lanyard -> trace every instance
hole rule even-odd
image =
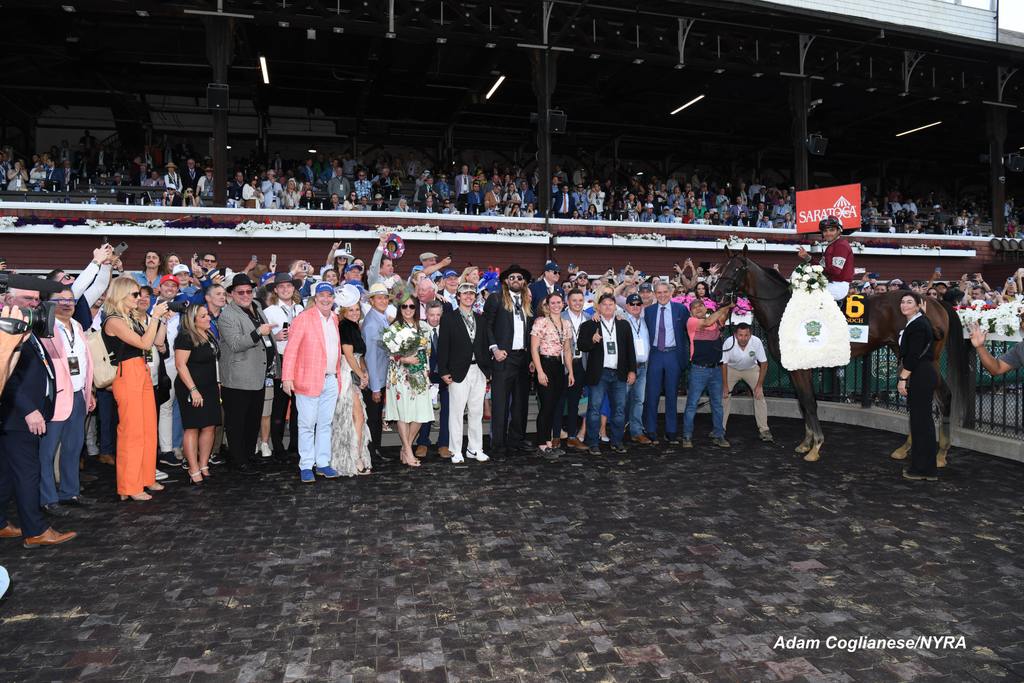
[[[70,348],[70,353],[74,355],[75,347],[75,340],[76,336],[72,324],[72,328],[69,335],[68,328],[61,323],[61,328],[64,335],[68,341]]]
[[[573,332],[573,336],[574,344],[578,340],[579,330],[582,324],[583,320],[583,316],[581,315],[579,316],[579,320],[574,319],[574,316],[570,311],[569,316],[570,324],[572,328]]]
[[[642,322],[642,320],[638,320],[635,326],[634,330],[635,334],[639,339],[640,335],[641,337],[640,332]],[[632,323],[632,320],[630,318],[630,323],[631,327],[634,327]]]
[[[614,319],[611,324],[606,327],[605,322],[603,318],[601,318],[600,321],[601,326],[609,337],[614,337],[615,327]]]

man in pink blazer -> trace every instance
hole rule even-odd
[[[50,300],[56,303],[54,333],[52,338],[42,340],[42,344],[53,361],[57,388],[53,419],[47,423],[40,442],[40,506],[50,516],[64,517],[69,513],[65,506],[82,506],[87,502],[80,494],[79,467],[80,455],[84,444],[86,415],[95,408],[95,398],[93,391],[93,368],[82,326],[72,318],[75,308],[75,299],[71,290],[67,289],[60,293],[52,295]],[[60,482],[58,490],[54,476],[54,462],[60,448]]]
[[[313,483],[317,474],[326,478],[336,478],[341,475],[330,466],[331,453],[330,448],[333,415],[341,385],[340,369],[341,357],[339,322],[333,311],[335,293],[333,285],[321,281],[314,290],[314,303],[294,319],[289,331],[289,339],[282,366],[282,390],[291,396],[294,391],[298,416],[298,441],[300,480],[304,483]]]

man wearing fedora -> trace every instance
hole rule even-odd
[[[390,301],[389,291],[383,283],[377,282],[370,286],[368,293],[370,308],[365,313],[362,329],[362,334],[366,347],[365,359],[369,378],[368,386],[362,391],[367,413],[367,424],[370,430],[371,442],[371,454],[379,458],[383,425],[382,412],[388,367],[388,355],[381,343],[381,336],[389,324],[387,312]]]
[[[484,308],[484,322],[488,337],[488,347],[493,359],[491,388],[492,400],[491,446],[492,454],[504,449],[509,456],[515,452],[532,453],[537,449],[525,439],[530,383],[529,334],[532,312],[530,291],[527,284],[531,279],[530,273],[514,263],[501,273],[501,289],[486,300]]]
[[[235,274],[227,290],[231,300],[223,309],[217,322],[220,338],[221,354],[219,364],[222,388],[221,392],[232,467],[240,474],[258,474],[251,462],[259,436],[266,387],[273,385],[277,355],[271,334],[273,327],[254,298],[255,285],[245,273]]]
[[[288,344],[290,328],[296,318],[303,310],[301,299],[297,294],[297,290],[301,283],[286,272],[274,273],[272,279],[265,284],[268,291],[267,306],[264,310],[265,317],[273,326],[272,332],[279,357],[283,358]],[[271,429],[272,455],[281,465],[289,462],[289,454],[298,454],[298,413],[294,395],[289,395],[282,390],[280,378],[276,378],[271,416]],[[289,412],[291,416],[289,420],[290,443],[287,452],[284,446],[283,439],[285,430],[286,418]]]

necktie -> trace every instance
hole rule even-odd
[[[657,347],[659,351],[665,351],[666,330],[665,325],[665,316],[666,310],[664,306],[660,306],[659,309],[659,317],[657,333]]]

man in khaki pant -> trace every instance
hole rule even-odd
[[[724,342],[721,370],[723,375],[723,426],[727,426],[730,410],[730,396],[733,389],[741,379],[753,390],[755,420],[759,431],[759,436],[762,441],[771,442],[773,438],[768,426],[767,417],[767,405],[763,390],[763,385],[768,369],[768,362],[763,343],[759,338],[753,335],[749,324],[741,323],[737,325],[733,336]]]

